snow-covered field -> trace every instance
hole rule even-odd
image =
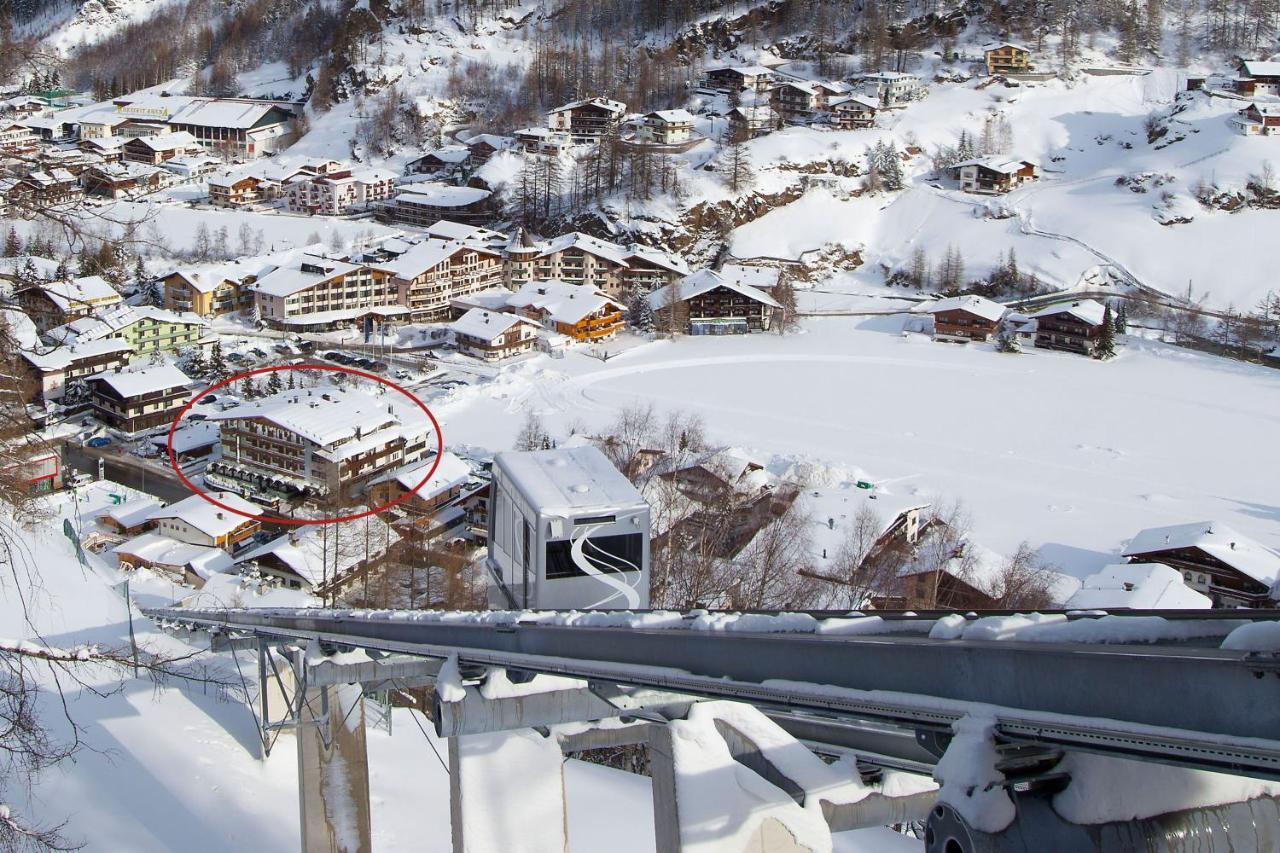
[[[1119,358],[1110,363],[1030,349],[1022,355],[997,354],[990,346],[937,344],[918,334],[902,336],[903,316],[809,319],[804,334],[682,339],[633,348],[605,363],[576,352],[557,362],[544,357],[507,369],[491,384],[457,389],[434,406],[444,421],[445,443],[509,448],[527,410],[538,413],[554,433],[605,428],[620,408],[652,402],[660,411],[678,409],[702,414],[713,442],[751,448],[780,471],[799,463],[819,463],[836,480],[871,478],[887,493],[963,500],[971,512],[978,541],[1004,554],[1026,539],[1063,570],[1080,578],[1112,560],[1123,541],[1143,527],[1218,518],[1270,547],[1280,546],[1280,509],[1265,473],[1280,466],[1273,430],[1280,413],[1280,373],[1131,338]]]

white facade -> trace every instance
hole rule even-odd
[[[590,446],[539,451],[499,453],[494,459],[489,521],[489,604],[496,609],[635,609],[648,607],[650,510],[642,496],[597,448]]]

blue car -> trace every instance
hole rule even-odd
[[[111,437],[100,436],[90,439],[87,443],[87,447],[96,448],[105,447],[111,443]]]

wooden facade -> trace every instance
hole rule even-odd
[[[1132,563],[1162,563],[1180,572],[1186,585],[1208,596],[1216,607],[1275,607],[1277,602],[1271,597],[1271,587],[1255,579],[1200,548],[1189,546],[1124,554]]]
[[[988,75],[1025,73],[1030,71],[1032,67],[1030,60],[1030,50],[1020,45],[1005,42],[1000,44],[991,45],[984,47],[984,59]]]
[[[993,320],[962,308],[934,312],[935,339],[944,340],[953,340],[984,341],[991,340],[997,332],[1000,324],[1000,319]]]
[[[185,384],[163,388],[131,396],[124,396],[99,376],[88,378],[91,389],[91,404],[96,418],[113,428],[129,434],[140,432],[169,424],[190,396]]]

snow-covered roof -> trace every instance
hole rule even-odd
[[[596,97],[574,101],[549,111],[551,113],[556,113],[573,110],[588,106],[599,108],[614,114],[623,114],[626,110],[626,104],[601,97]]]
[[[177,567],[190,567],[195,574],[205,578],[214,573],[224,571],[234,565],[231,557],[222,549],[185,543],[156,533],[145,533],[112,548],[113,553],[134,556],[149,563]]]
[[[612,308],[619,311],[624,310],[625,306],[588,284],[573,284],[557,280],[527,282],[507,300],[509,306],[519,308],[530,308],[543,314],[553,321],[571,325],[604,308]]]
[[[211,537],[218,537],[231,533],[248,520],[243,516],[214,505],[200,495],[193,495],[169,506],[157,510],[150,515],[151,520],[176,519]],[[263,508],[231,492],[215,492],[210,495],[227,506],[250,515],[262,515]]]
[[[216,423],[209,421],[194,421],[186,424],[175,431],[172,436],[172,446],[175,453],[185,453],[198,448],[210,446],[219,442],[220,431]],[[160,447],[167,447],[169,442],[169,435],[165,433],[154,437],[151,442]]]
[[[463,144],[469,147],[483,143],[485,143],[496,149],[501,149],[509,147],[515,143],[513,137],[486,133],[481,133],[467,139]]]
[[[194,148],[199,146],[193,135],[185,131],[175,132],[135,138],[134,142],[143,145],[156,152],[172,151],[181,148]]]
[[[729,72],[738,74],[742,76],[751,76],[772,75],[774,72],[770,69],[761,65],[748,65],[744,66],[721,66],[716,68],[708,69],[708,73],[712,73]]]
[[[515,326],[530,321],[517,315],[505,312],[494,312],[479,308],[472,308],[448,327],[455,334],[491,341],[497,338]]]
[[[429,479],[416,493],[419,498],[428,499],[454,488],[465,484],[471,478],[471,467],[457,455],[447,451],[440,456],[440,463]],[[370,485],[394,480],[406,489],[411,489],[418,485],[426,472],[435,461],[433,456],[418,462],[401,468],[371,481]]]
[[[426,228],[427,236],[448,240],[488,243],[498,241],[505,241],[506,237],[502,233],[479,226],[455,222],[442,218]]]
[[[148,305],[119,305],[96,316],[83,317],[49,330],[47,336],[51,339],[68,342],[73,340],[78,344],[111,336],[132,325],[148,319],[158,323],[193,326],[204,326],[207,322],[198,315],[188,312],[179,313]]]
[[[400,279],[411,280],[425,273],[450,258],[459,251],[467,250],[496,255],[494,251],[452,240],[432,239],[429,238],[413,246],[395,258],[378,265],[391,271]]]
[[[1007,309],[1004,305],[978,295],[963,295],[944,299],[928,304],[924,310],[928,313],[936,313],[955,310],[959,310],[967,312],[991,321],[998,321],[1003,317]]]
[[[114,163],[106,163],[96,166],[92,169],[96,174],[114,181],[143,180],[161,172],[160,168],[143,163],[132,161],[122,161]],[[166,163],[172,163],[183,158],[175,157]]]
[[[432,157],[445,163],[454,164],[462,163],[466,160],[470,152],[466,145],[456,144],[444,146],[426,153],[420,159],[424,159],[427,157]]]
[[[367,556],[363,543],[368,542],[380,550],[401,540],[399,534],[379,518],[371,517],[368,522],[376,527],[366,531],[364,518],[357,522],[345,522],[331,527],[328,537],[320,533],[318,526],[311,526],[285,534],[260,547],[251,550],[237,558],[236,564],[241,566],[271,556],[289,568],[311,587],[319,586],[327,579],[332,579],[349,571]],[[360,547],[345,548],[340,544],[335,546],[335,542],[360,542]]]
[[[289,391],[208,415],[210,420],[222,420],[260,418],[267,420],[318,445],[326,447],[341,443],[344,452],[359,445],[361,439],[374,435],[379,440],[389,440],[393,437],[392,428],[403,434],[421,435],[430,431],[430,422],[414,407],[407,409],[401,395],[376,395],[363,390],[345,390],[330,388]]]
[[[247,129],[252,128],[271,112],[280,108],[272,104],[218,99],[194,99],[173,113],[169,118],[169,123],[208,127]]]
[[[779,268],[766,266],[739,264],[725,264],[718,271],[722,278],[760,290],[770,290],[779,283],[781,272]]]
[[[110,506],[103,511],[102,515],[110,518],[122,527],[128,529],[142,524],[149,520],[153,512],[163,507],[162,502],[150,497],[142,497],[132,500],[128,500],[123,503]]]
[[[130,398],[150,393],[185,387],[191,382],[190,378],[175,366],[168,364],[158,364],[138,370],[98,374],[90,379],[101,382],[114,389],[122,398]]]
[[[724,287],[745,297],[774,308],[780,307],[778,302],[771,296],[755,288],[725,277],[712,269],[703,269],[684,278],[677,287],[679,298],[685,300],[704,294],[718,287]],[[671,286],[667,285],[651,293],[648,297],[651,307],[658,309],[666,306],[671,298]]]
[[[1093,299],[1085,299],[1066,305],[1059,304],[1041,310],[1031,315],[1032,320],[1064,313],[1068,313],[1077,319],[1089,325],[1098,326],[1103,322],[1106,307]]]
[[[367,316],[388,318],[401,316],[412,312],[407,306],[387,305],[381,306],[358,307],[325,311],[315,311],[279,318],[275,321],[284,326],[305,326],[357,319]]]
[[[359,269],[359,265],[339,260],[312,255],[305,255],[277,268],[259,278],[253,289],[268,295],[286,297],[326,281],[352,273]],[[304,270],[304,264],[309,268]]]
[[[396,203],[426,205],[436,207],[465,207],[482,201],[490,197],[491,191],[480,188],[448,185],[435,182],[425,182],[412,185],[411,189],[403,190],[396,195]]]
[[[0,257],[0,277],[12,278],[21,275],[29,263],[34,270],[37,278],[48,280],[53,279],[56,275],[60,264],[56,261],[36,255],[21,255],[12,257]]]
[[[575,248],[622,266],[627,266],[628,251],[623,246],[579,232],[571,232],[559,236],[538,246],[538,251],[535,257],[542,257]]]
[[[658,249],[633,243],[629,248],[626,260],[630,261],[639,260],[663,268],[681,275],[688,275],[690,270],[686,262],[680,256],[668,253]]]
[[[42,283],[39,287],[62,311],[81,309],[90,306],[100,306],[122,301],[119,293],[102,277],[95,275],[76,278],[68,281],[55,281]]]
[[[952,168],[957,169],[969,166],[978,166],[998,173],[1011,175],[1016,173],[1029,164],[1033,169],[1036,165],[1033,161],[1022,159],[1008,159],[1001,156],[989,156],[991,157],[976,158],[956,163]]]
[[[993,42],[985,44],[981,48],[984,53],[1006,47],[1011,47],[1029,53],[1030,49],[1024,45],[1007,41],[1001,41],[999,42]]]
[[[1063,604],[1063,608],[1080,610],[1117,608],[1134,609],[1207,609],[1213,607],[1211,599],[1185,585],[1182,575],[1176,570],[1160,563],[1131,563],[1110,565],[1085,579],[1082,588]]]
[[[830,107],[833,109],[848,105],[850,106],[854,105],[874,111],[879,109],[880,105],[875,99],[862,95],[853,94],[836,99],[830,100]]]
[[[686,110],[682,109],[670,109],[650,112],[645,115],[645,119],[654,119],[666,123],[687,123],[693,121],[693,115]]]
[[[1280,555],[1220,522],[1203,521],[1142,530],[1127,543],[1121,554],[1127,557],[1158,553],[1169,550],[1195,548],[1258,581],[1270,585],[1280,579]]]
[[[892,81],[909,79],[912,80],[918,80],[918,76],[905,72],[881,71],[871,72],[862,75],[860,79],[872,81]]]
[[[1280,116],[1280,101],[1253,101],[1247,109],[1252,109],[1264,116]]]
[[[777,113],[770,106],[764,105],[756,105],[754,106],[742,106],[736,107],[729,111],[726,115],[731,116],[737,116],[747,121],[771,121],[777,118]]]
[[[80,360],[116,353],[132,352],[132,347],[127,341],[120,339],[103,338],[67,346],[56,346],[42,351],[38,349],[21,351],[21,355],[34,366],[43,371],[55,371],[64,370]]]
[[[646,505],[644,499],[636,489],[596,447],[589,445],[528,452],[501,452],[494,457],[494,468],[502,471],[506,479],[542,513],[568,516],[598,510],[632,508]]]
[[[9,334],[22,349],[39,350],[42,346],[38,329],[30,318],[20,310],[12,308],[0,308],[0,320],[7,324]]]
[[[1253,60],[1244,60],[1241,64],[1246,74],[1251,77],[1264,76],[1280,76],[1280,62],[1275,61]]]

